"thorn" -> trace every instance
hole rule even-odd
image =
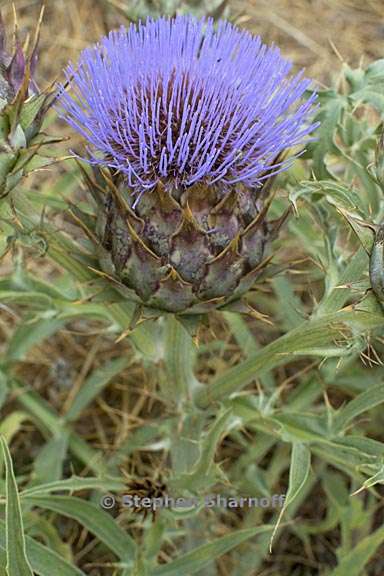
[[[248,303],[247,304],[249,308],[248,314],[253,318],[257,320],[265,323],[271,326],[275,326],[274,325],[273,321],[270,320],[269,316],[260,312],[255,309]]]
[[[14,38],[15,44],[17,43],[18,39],[18,30],[17,13],[15,4],[12,1],[12,8],[14,23]]]
[[[132,329],[128,329],[123,332],[115,339],[114,343],[116,344],[120,342],[130,335],[131,334],[133,330]]]
[[[354,496],[360,493],[366,489],[366,488],[364,485],[362,486],[358,489],[352,493],[351,492],[350,496]]]
[[[38,47],[40,36],[40,32],[43,19],[45,10],[45,6],[46,5],[42,4],[37,25],[36,28],[34,38],[32,44],[32,50],[30,58],[30,63],[31,75],[33,75],[36,69],[37,64],[39,55],[38,51]]]
[[[192,337],[192,340],[193,344],[197,347],[195,348],[199,348],[200,344],[199,334],[198,336],[196,333],[196,335]]]

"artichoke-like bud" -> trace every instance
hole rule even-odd
[[[7,50],[5,28],[0,14],[0,200],[8,194],[18,183],[25,176],[39,165],[35,158],[42,146],[48,141],[40,132],[52,90],[40,93],[33,79],[38,57],[38,42],[43,13],[42,11],[33,39],[28,50],[23,49],[15,32],[16,44],[12,52]]]
[[[314,95],[302,98],[310,83],[300,75],[288,76],[291,64],[282,58],[277,48],[263,45],[261,40],[223,21],[216,27],[212,21],[179,16],[173,19],[164,18],[112,32],[97,45],[83,51],[77,68],[70,66],[67,72],[74,94],[61,90],[60,98],[66,120],[89,142],[87,161],[92,164],[95,178],[87,180],[97,203],[95,226],[88,219],[84,225],[94,242],[102,271],[117,283],[128,298],[154,309],[182,314],[198,314],[239,301],[256,280],[266,260],[267,247],[280,222],[267,222],[267,212],[271,198],[270,186],[274,175],[288,167],[293,158],[283,158],[286,150],[303,142],[315,127],[308,119],[313,111]]]

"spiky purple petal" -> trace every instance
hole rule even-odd
[[[200,181],[209,184],[220,181],[226,184],[239,182],[258,187],[267,175],[285,170],[291,161],[277,161],[282,151],[304,143],[316,126],[310,122],[315,95],[302,99],[311,82],[300,74],[289,76],[292,64],[282,57],[278,48],[265,46],[260,39],[223,21],[215,28],[213,20],[197,20],[191,17],[151,20],[112,32],[95,46],[82,51],[77,69],[71,64],[65,73],[72,87],[72,95],[61,88],[61,102],[65,118],[93,147],[89,150],[91,162],[106,165],[124,174],[132,187],[152,188],[159,180],[188,186]]]

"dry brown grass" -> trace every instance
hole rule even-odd
[[[305,67],[310,75],[320,80],[328,80],[331,74],[339,69],[340,59],[356,66],[362,58],[365,62],[382,56],[384,41],[384,6],[382,0],[230,0],[231,13],[239,24],[262,36],[268,42],[274,42],[279,45],[284,53],[293,60],[298,67]],[[112,9],[106,9],[106,0],[46,0],[45,24],[42,30],[40,79],[48,81],[56,77],[69,59],[75,60],[80,51],[103,34],[107,28],[116,26],[121,19],[120,15]],[[32,29],[39,11],[40,1],[15,0],[15,4],[21,28]],[[1,2],[6,20],[10,22],[12,14],[12,2]],[[128,0],[126,5],[135,3]]]
[[[293,60],[297,66],[306,68],[308,74],[319,80],[328,81],[330,76],[340,68],[340,59],[352,65],[358,65],[361,59],[366,63],[383,55],[384,26],[384,3],[380,0],[235,0],[233,4],[236,11],[242,12],[241,23],[252,31],[262,35],[265,41],[274,42],[280,46],[285,54]]]

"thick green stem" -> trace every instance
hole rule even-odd
[[[190,404],[194,392],[199,384],[193,373],[193,369],[196,353],[196,348],[189,333],[173,315],[170,315],[165,318],[165,361],[167,378],[166,387],[171,395],[171,400],[176,403],[178,407],[186,404]]]
[[[163,383],[163,393],[176,408],[176,416],[171,436],[171,455],[173,471],[177,475],[187,473],[192,467],[199,455],[197,445],[197,440],[201,432],[202,424],[201,414],[193,407],[192,400],[193,395],[199,384],[194,375],[193,369],[196,353],[195,346],[190,335],[173,314],[165,317],[165,330],[164,339],[165,351],[164,356],[166,377]]]
[[[200,384],[194,375],[193,369],[196,355],[196,348],[191,336],[177,319],[170,315],[165,320],[165,370],[167,378],[164,387],[164,391],[176,407],[176,414],[170,434],[170,453],[172,472],[174,479],[191,473],[200,456],[200,447],[199,440],[202,434],[206,418],[206,414],[196,408],[192,400]],[[185,520],[186,535],[185,552],[192,550],[204,542],[196,536],[199,532],[198,517],[194,516]]]

